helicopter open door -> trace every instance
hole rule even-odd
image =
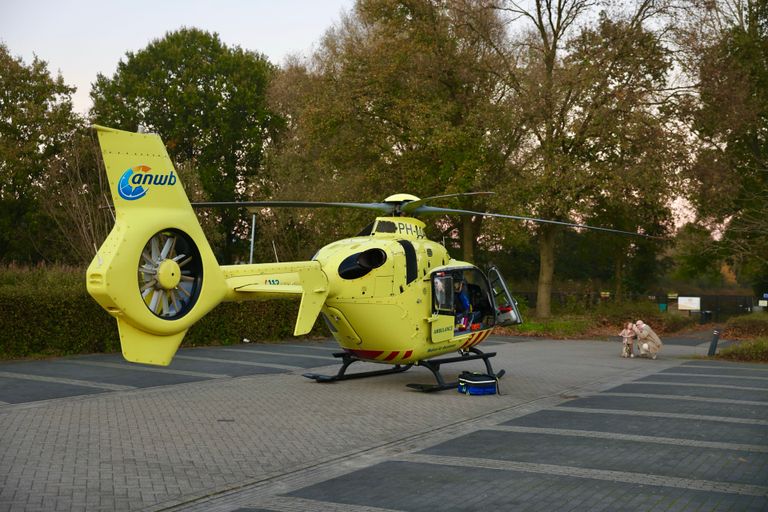
[[[430,320],[431,328],[431,340],[434,344],[452,339],[454,331],[455,317],[453,285],[453,277],[452,275],[441,272],[432,276],[433,308],[433,315]]]
[[[509,291],[504,280],[499,271],[496,267],[491,267],[488,271],[488,276],[492,290],[497,313],[496,318],[498,324],[502,326],[521,324],[523,321],[517,306],[517,302]]]
[[[497,312],[494,311],[492,292],[486,277],[478,268],[468,265],[460,267],[455,266],[441,267],[431,275],[433,303],[432,316],[428,321],[431,325],[431,339],[434,344],[462,335],[490,329],[496,325]]]

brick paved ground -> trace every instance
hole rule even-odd
[[[123,363],[117,358],[72,358],[50,362],[0,365],[0,510],[165,510],[275,511],[478,510],[765,510],[768,506],[768,367],[687,360],[684,356],[706,353],[706,345],[668,343],[658,361],[618,358],[619,343],[542,341],[512,343],[502,337],[483,347],[499,352],[494,366],[507,369],[501,396],[467,397],[451,391],[427,395],[406,389],[406,382],[430,382],[430,373],[419,367],[403,374],[323,385],[299,377],[309,367],[332,372],[330,345],[251,346],[183,351],[170,369],[160,371]],[[464,369],[461,365],[444,369],[450,378]]]

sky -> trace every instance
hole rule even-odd
[[[225,44],[263,53],[274,64],[281,64],[286,56],[293,54],[308,55],[327,29],[339,20],[343,12],[351,9],[354,0],[218,0],[214,1],[192,0],[133,0],[121,2],[110,0],[0,0],[0,39],[14,57],[21,57],[27,66],[35,56],[47,62],[52,76],[60,72],[68,85],[78,87],[73,99],[75,110],[83,115],[90,107],[89,92],[98,72],[111,77],[126,52],[140,50],[166,33],[184,27],[193,27],[217,33]]]

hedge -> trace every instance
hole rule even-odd
[[[97,304],[85,291],[84,272],[74,269],[6,269],[0,269],[0,358],[5,359],[103,352],[118,352],[120,348],[116,321]],[[298,308],[298,301],[287,300],[264,302],[222,303],[191,328],[185,337],[183,346],[192,346],[239,343],[244,337],[255,341],[268,341],[291,338]],[[324,334],[325,327],[318,321],[312,332],[313,336]]]
[[[721,350],[718,355],[719,358],[737,361],[760,362],[768,362],[768,338],[755,338],[757,339],[745,340],[736,343]]]
[[[759,312],[743,315],[735,316],[728,319],[725,326],[725,336],[731,338],[741,338],[764,337],[768,337],[768,313],[764,312]]]

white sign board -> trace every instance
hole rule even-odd
[[[678,299],[678,310],[700,311],[700,297],[686,297],[680,296]]]

